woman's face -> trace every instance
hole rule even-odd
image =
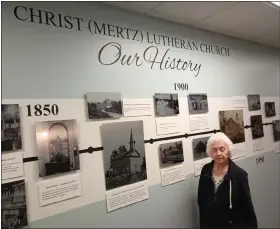
[[[224,141],[220,140],[218,141],[213,142],[211,149],[211,153],[210,155],[213,160],[217,163],[221,164],[226,163],[229,157],[229,151],[227,146]]]

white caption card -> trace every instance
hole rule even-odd
[[[149,193],[147,181],[143,181],[145,182],[141,182],[129,185],[119,188],[112,190],[106,192],[107,206],[107,211],[110,212],[115,210],[135,203],[140,202],[149,198]]]
[[[203,115],[191,115],[189,116],[190,124],[190,130],[193,131],[200,130],[209,129],[209,118],[207,114]]]
[[[205,158],[205,159],[194,161],[194,170],[195,176],[200,176],[201,172],[202,169],[204,165],[210,162],[211,162],[212,159],[210,158]]]
[[[247,108],[248,106],[247,97],[245,96],[233,96],[232,99],[233,108]]]
[[[76,174],[72,175],[64,175],[63,177],[55,178],[39,183],[39,198],[40,206],[43,206],[51,204],[65,200],[79,196],[81,196],[81,183],[80,174]]]
[[[8,179],[24,176],[23,161],[23,156],[22,152],[13,152],[15,153],[10,153],[2,154],[2,178],[3,180]]]
[[[183,168],[183,166],[181,165],[177,166],[173,166],[169,168],[162,169],[161,172],[161,180],[162,186],[166,186],[169,185],[185,180],[185,176]]]
[[[161,118],[156,120],[157,134],[158,135],[165,135],[169,134],[180,133],[179,127],[179,123],[177,118]]]
[[[124,99],[123,102],[123,109],[124,117],[133,117],[148,116],[152,116],[153,113],[152,102],[146,99]]]

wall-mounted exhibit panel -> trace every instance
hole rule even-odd
[[[189,28],[97,3],[29,2],[4,2],[2,6],[2,130],[2,189],[8,187],[1,197],[7,199],[6,209],[12,199],[15,185],[11,188],[11,182],[21,182],[20,197],[22,208],[11,217],[16,228],[27,224],[31,227],[137,227],[194,227],[198,226],[196,196],[197,182],[202,166],[210,161],[206,151],[206,144],[209,137],[219,131],[225,132],[234,142],[233,159],[249,172],[252,194],[261,227],[279,227],[277,219],[280,213],[279,199],[279,122],[280,118],[279,83],[279,53],[269,48],[200,30]],[[271,195],[267,199],[265,187],[271,177],[273,185]],[[11,228],[6,212],[2,211],[2,223]],[[264,213],[270,209],[270,217]]]

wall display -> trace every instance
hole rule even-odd
[[[189,94],[188,96],[188,100],[189,114],[203,114],[208,112],[208,103],[207,94]]]
[[[185,162],[184,161],[183,148],[182,141],[175,141],[177,142],[173,142],[162,144],[159,145],[159,155],[160,167],[162,168],[179,163]]]
[[[179,114],[179,107],[178,94],[159,93],[156,93],[154,97],[155,103],[155,112],[156,116],[166,116],[175,115]]]
[[[201,137],[203,138],[199,138],[193,139],[192,143],[193,153],[193,160],[195,161],[203,159],[208,158],[208,155],[206,151],[207,147],[207,142],[210,137]]]
[[[2,171],[1,169],[2,175],[2,180],[9,179],[17,177],[20,177],[24,175],[23,162],[23,156],[22,152],[12,152],[14,153],[3,154],[1,159],[2,163],[1,168],[2,166]]]
[[[20,228],[28,225],[27,214],[26,198],[25,185],[25,181],[23,180],[19,180],[17,181],[6,183],[1,185],[1,228],[7,229],[14,228]]]
[[[262,119],[262,115],[255,115],[250,117],[251,122],[252,138],[254,139],[259,138],[264,136],[263,126]]]
[[[70,174],[66,176],[54,178],[55,179],[50,179],[40,182],[38,187],[39,191],[39,199],[40,205],[41,207],[47,205],[55,203],[76,197],[82,195],[82,191],[80,174],[76,174]]]
[[[231,140],[234,144],[245,142],[244,122],[243,115],[243,110],[226,110],[222,111],[219,111],[219,119],[220,127],[221,131],[227,135]]]
[[[38,155],[39,175],[41,177],[52,175],[60,173],[65,173],[71,171],[80,169],[79,152],[77,131],[76,120],[61,120],[57,121],[52,121],[40,122],[36,123],[36,135]]]
[[[88,118],[92,120],[97,119],[115,119],[119,118],[123,115],[121,98],[121,94],[119,93],[96,92],[93,92],[86,94],[86,98],[88,109]]]
[[[280,120],[275,120],[271,123],[273,123],[273,131],[274,141],[280,141]]]
[[[266,117],[271,117],[276,116],[275,103],[276,102],[265,102],[265,113]]]
[[[19,105],[17,104],[4,104],[2,105],[1,106],[1,123],[2,121],[1,128],[1,148],[2,152],[9,151],[13,151],[22,149],[22,142],[21,135],[20,120]]]
[[[103,124],[101,130],[102,135],[103,151],[104,170],[106,183],[106,190],[108,190],[122,186],[145,180],[147,179],[144,142],[143,121],[133,121],[129,122],[112,123]]]
[[[261,95],[249,95],[247,96],[248,102],[249,111],[261,110],[259,109],[261,109],[260,96]]]

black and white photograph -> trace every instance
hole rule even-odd
[[[179,113],[179,107],[178,94],[159,93],[156,93],[154,97],[155,103],[155,112],[156,116],[167,116],[178,115]]]
[[[207,94],[189,94],[188,96],[188,100],[189,114],[203,114],[208,113],[208,101]]]
[[[26,196],[25,185],[25,181],[23,180],[19,180],[17,181],[6,183],[1,185],[1,228],[4,229],[11,229],[20,228],[24,227],[28,225],[27,213]]]
[[[193,161],[195,161],[203,159],[208,158],[208,155],[206,150],[207,148],[207,142],[210,137],[201,137],[203,138],[199,138],[193,139],[192,143],[193,153]]]
[[[143,125],[143,121],[132,121],[128,122],[122,122],[103,124],[101,128],[102,139],[103,147],[103,151],[104,171],[106,183],[106,190],[110,190],[116,188],[127,185],[142,181],[147,179],[146,166],[145,153],[144,138]]]
[[[280,120],[275,120],[272,122],[273,126],[272,124],[273,128],[273,131],[274,141],[280,141]]]
[[[273,102],[265,102],[265,113],[266,117],[271,117],[276,116],[275,103]]]
[[[252,138],[254,139],[264,137],[263,125],[262,120],[262,115],[255,115],[250,117],[251,121]]]
[[[38,156],[39,176],[42,177],[68,172],[80,169],[79,150],[78,144],[78,140],[77,127],[76,120],[61,120],[59,121],[50,121],[40,122],[36,123],[36,135]]]
[[[1,105],[1,119],[2,123],[1,128],[1,148],[2,152],[14,151],[22,149],[21,129],[20,126],[20,118],[19,105],[17,104],[5,104]]]
[[[242,109],[240,110],[229,110],[219,111],[219,119],[220,127],[221,131],[227,135],[231,140],[234,144],[245,142],[244,120],[243,115],[243,111]]]
[[[250,112],[251,111],[260,110],[261,109],[260,96],[261,95],[257,95],[255,94],[253,95],[247,95],[248,103],[248,107]]]
[[[177,142],[173,142],[162,144],[159,145],[159,154],[160,168],[164,168],[173,165],[184,162],[183,148],[182,141],[175,141]]]
[[[123,116],[122,103],[121,99],[121,95],[120,93],[96,92],[93,92],[86,94],[86,99],[88,111],[88,118],[89,120],[108,119],[117,119]]]

